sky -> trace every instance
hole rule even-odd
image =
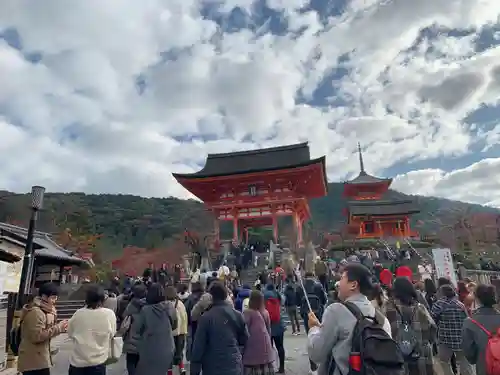
[[[435,196],[500,207],[500,1],[494,0],[161,0],[72,0],[70,7],[68,0],[1,0],[0,11],[0,189],[26,193],[34,183],[54,192],[118,193],[160,197],[190,195],[170,174],[194,172],[202,168],[207,154],[277,146],[309,141],[312,157],[326,156],[329,181],[342,181],[358,174],[357,141],[362,145],[366,170],[376,176],[394,178],[393,188],[407,193]]]

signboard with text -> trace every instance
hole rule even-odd
[[[457,287],[457,278],[451,252],[449,248],[438,248],[432,250],[433,257],[435,268],[436,278],[444,277],[448,279],[452,282],[455,287]]]

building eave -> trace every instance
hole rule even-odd
[[[69,251],[63,248],[53,241],[48,233],[36,231],[33,238],[35,256],[40,258],[53,259],[75,265],[79,265],[87,263],[85,260],[73,254]],[[18,243],[23,247],[25,246],[28,230],[25,228],[4,223],[0,223],[0,236],[5,236]]]

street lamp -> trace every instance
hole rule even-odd
[[[11,329],[19,326],[23,306],[26,301],[26,296],[30,295],[31,283],[35,258],[33,252],[33,243],[38,213],[42,209],[45,190],[45,188],[41,186],[33,186],[31,192],[31,215],[26,239],[24,256],[18,291],[15,302],[15,309],[11,325]],[[7,368],[13,368],[17,367],[17,358],[14,354],[9,345],[7,359]]]
[[[45,190],[45,188],[41,186],[33,186],[31,192],[31,215],[26,239],[24,256],[16,304],[16,311],[22,308],[25,301],[25,296],[29,295],[30,293],[34,263],[35,258],[33,252],[33,242],[37,219],[38,217],[38,212],[42,209]]]

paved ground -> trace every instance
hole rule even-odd
[[[294,337],[288,331],[285,336],[286,364],[286,375],[303,375],[308,373],[309,365],[306,349],[306,335]],[[54,359],[54,366],[51,372],[52,375],[67,375],[68,371],[69,344],[67,342],[65,337],[61,337],[58,341],[60,348],[59,352]],[[122,360],[116,364],[112,365],[108,367],[107,375],[126,375],[125,362],[122,357]],[[17,373],[11,370],[0,372],[0,375],[13,375]]]

